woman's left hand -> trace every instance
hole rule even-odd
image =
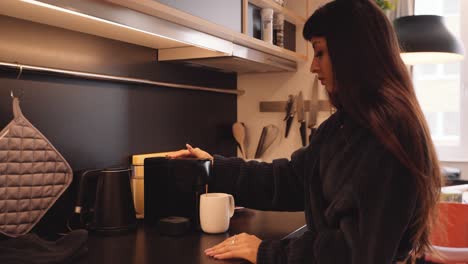
[[[257,255],[258,249],[262,241],[258,237],[244,233],[242,233],[231,237],[225,240],[219,244],[205,250],[205,254],[213,257],[217,259],[240,258],[244,259],[252,263],[257,263]]]

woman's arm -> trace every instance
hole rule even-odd
[[[233,194],[237,204],[254,209],[269,210],[299,211],[304,209],[304,188],[303,184],[304,170],[304,161],[307,149],[303,148],[298,150],[292,154],[291,160],[283,159],[278,159],[270,163],[254,161],[245,161],[239,158],[227,158],[216,155],[214,156],[213,179],[209,186],[210,192],[224,192]]]
[[[267,210],[290,211],[300,211],[304,210],[304,188],[303,184],[304,176],[304,165],[306,153],[311,147],[303,148],[296,151],[291,155],[291,160],[285,159],[278,159],[270,163],[254,161],[247,161],[236,157],[228,158],[218,155],[212,156],[208,153],[198,148],[194,148],[187,143],[187,149],[172,152],[167,156],[170,158],[193,157],[212,160],[212,170],[209,185],[209,192],[221,192],[233,194],[237,204],[254,209]]]

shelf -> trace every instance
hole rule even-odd
[[[233,49],[229,47],[230,42],[213,36],[154,17],[141,14],[132,10],[100,1],[90,0],[71,1],[43,0],[39,1],[33,0],[0,0],[0,15],[8,16],[39,23],[116,40],[156,49],[195,46],[200,46],[222,52],[228,53]]]
[[[145,14],[159,18],[209,34],[237,44],[261,51],[286,59],[297,61],[302,61],[307,59],[307,55],[291,51],[265,42],[246,35],[205,20],[199,17],[191,15],[179,10],[152,0],[106,0],[106,1],[128,8],[132,9]],[[263,0],[259,2],[263,2],[275,4],[273,1],[267,1]],[[286,10],[280,6],[276,4],[280,9]]]
[[[0,0],[0,15],[8,16],[70,30],[94,35],[156,49],[160,51],[177,50],[191,51],[198,50],[204,54],[209,53],[219,57],[232,57],[244,59],[254,68],[258,69],[260,65],[274,64],[275,67],[264,68],[285,71],[297,70],[297,62],[307,60],[307,54],[292,51],[273,45],[220,25],[186,13],[153,0],[105,0],[101,1],[91,0],[72,1],[68,0]],[[243,46],[242,52],[235,53],[234,47]],[[245,6],[247,0],[243,0]]]
[[[254,38],[244,34],[238,34],[233,42],[237,44],[246,46],[255,49],[259,50],[263,50],[267,49],[271,54],[288,59],[299,61],[307,61],[307,55],[292,51],[275,45],[271,44],[259,39]]]
[[[296,14],[292,11],[280,5],[272,0],[248,0],[248,2],[253,4],[261,8],[272,8],[275,12],[282,13],[285,17],[285,19],[292,23],[297,25],[299,24],[303,24],[306,22],[306,18],[298,15]]]
[[[140,31],[133,30],[116,24],[108,23],[91,16],[80,15],[71,11],[65,11],[50,5],[50,6],[41,2],[29,2],[6,0],[2,0],[0,4],[0,14],[27,20],[35,22],[59,27],[81,32],[132,43],[144,46],[150,46],[155,48],[164,47],[173,47],[186,46],[185,44],[170,40],[156,37],[159,39],[155,42],[151,36]],[[123,40],[121,36],[127,36]],[[154,43],[158,43],[156,46]]]

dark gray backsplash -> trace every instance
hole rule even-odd
[[[212,152],[228,155],[235,155],[236,149],[231,133],[231,124],[236,121],[236,96],[232,95],[149,86],[124,84],[53,76],[34,73],[23,73],[19,81],[15,79],[17,72],[0,70],[0,126],[4,127],[12,118],[10,90],[17,94],[24,93],[21,99],[21,106],[24,114],[52,143],[68,161],[74,170],[86,168],[128,165],[132,154],[165,151],[183,148],[185,143],[191,143]],[[156,63],[156,50],[129,44],[6,17],[0,15],[0,62],[18,62],[26,64],[156,80],[230,89],[236,89],[236,75],[186,67],[178,65]]]

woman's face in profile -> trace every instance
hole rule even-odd
[[[314,57],[311,66],[310,70],[312,73],[316,73],[322,85],[324,85],[326,89],[330,94],[334,87],[334,81],[333,70],[330,58],[328,51],[327,42],[325,37],[312,37],[311,41],[314,51]]]

